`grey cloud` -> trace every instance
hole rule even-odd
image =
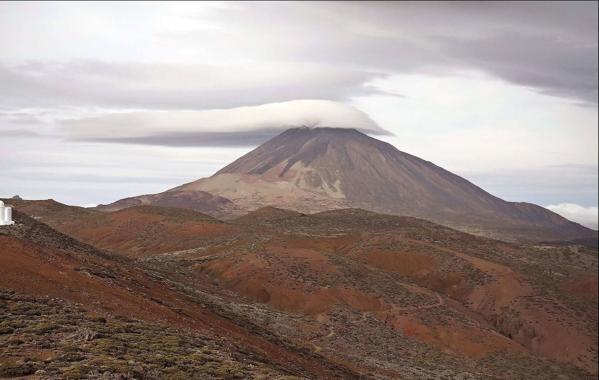
[[[145,176],[117,175],[113,174],[109,175],[87,174],[89,175],[73,173],[68,174],[55,172],[50,173],[37,170],[22,170],[11,174],[12,180],[31,181],[38,182],[48,182],[62,183],[66,182],[75,183],[135,183],[133,184],[142,183],[159,184],[167,182],[181,182],[188,178],[182,177],[168,176]]]
[[[141,56],[151,55],[156,62],[163,62],[165,57],[178,56],[169,63],[137,63],[123,60],[122,51],[99,51],[97,58],[112,53],[120,57],[120,62],[97,59],[78,60],[38,61],[14,65],[0,64],[0,104],[6,107],[57,106],[100,106],[121,108],[174,109],[200,109],[225,108],[309,98],[343,100],[377,91],[364,84],[383,75],[410,72],[448,74],[470,69],[481,70],[516,84],[530,87],[540,92],[595,105],[597,100],[597,2],[326,2],[310,3],[288,2],[233,3],[187,16],[200,25],[213,25],[217,27],[159,32],[153,29],[147,31],[148,44],[139,46]],[[177,53],[188,52],[191,57],[203,57],[190,61],[209,64],[186,64]],[[151,48],[159,43],[166,48],[160,55]],[[111,26],[127,40],[127,30]],[[136,4],[127,5],[128,12],[136,12]],[[242,62],[238,65],[223,65],[215,62]],[[100,38],[97,42],[101,47],[107,42]]]
[[[243,54],[265,54],[272,59],[286,57],[291,59],[359,67],[391,72],[419,72],[450,74],[460,70],[475,69],[489,73],[516,84],[531,87],[540,92],[597,104],[597,2],[436,2],[343,2],[304,6],[294,3],[245,4],[234,9],[216,10],[216,19],[221,21],[222,28],[209,34],[192,34],[192,38],[210,45],[226,39],[233,46],[244,46]],[[265,43],[272,48],[265,53],[259,47]]]
[[[9,130],[1,130],[0,128],[0,137],[37,137],[41,136],[37,133],[32,131],[26,130],[11,129]]]
[[[514,83],[535,88],[540,92],[556,96],[581,100],[584,102],[597,103],[597,46],[576,46],[570,42],[554,38],[539,36],[525,36],[507,33],[474,40],[463,40],[457,43],[448,44],[447,53],[472,65],[477,66],[490,73]]]
[[[102,138],[94,138],[84,139],[83,141],[148,145],[177,146],[185,146],[228,147],[241,147],[256,146],[261,144],[280,133],[281,129],[260,129],[258,130],[235,132],[207,132],[185,133],[167,133],[148,136],[132,137],[120,137],[112,138],[108,137]]]
[[[391,23],[399,24],[399,36],[405,34],[417,36],[430,55],[421,62],[422,66],[454,68],[473,68],[487,72],[516,84],[531,87],[542,93],[576,99],[586,102],[597,103],[597,55],[597,2],[484,2],[448,3],[411,4],[405,7],[400,3],[383,5]],[[401,30],[407,14],[413,20],[407,24],[413,29]],[[401,50],[404,44],[400,37],[396,37],[397,49]],[[435,50],[440,53],[439,57],[430,52]]]
[[[379,73],[317,64],[298,64],[294,63],[247,65],[156,64],[146,63],[121,63],[92,60],[73,60],[65,62],[33,62],[17,65],[0,64],[0,81],[2,88],[0,95],[0,104],[5,107],[33,107],[88,106],[101,107],[163,109],[203,109],[226,108],[308,98],[343,100],[355,95],[372,93],[377,90],[362,85],[372,79],[383,75]]]

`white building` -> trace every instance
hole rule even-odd
[[[12,208],[7,206],[5,206],[3,201],[0,201],[0,226],[3,225],[10,225],[14,224],[14,221],[12,221]]]

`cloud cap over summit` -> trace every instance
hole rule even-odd
[[[192,146],[249,146],[262,142],[286,129],[293,127],[317,127],[352,128],[374,135],[392,135],[382,128],[365,113],[347,104],[325,100],[296,100],[287,102],[274,103],[257,106],[200,111],[142,111],[119,113],[62,121],[62,127],[69,137],[76,140],[173,146],[187,145]]]

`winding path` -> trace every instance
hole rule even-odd
[[[332,325],[328,325],[328,334],[323,336],[317,337],[311,339],[312,341],[318,339],[328,339],[334,336],[335,334],[334,328]],[[322,347],[315,344],[316,343],[311,342],[312,345],[314,349],[313,353],[317,353],[321,351],[322,351]]]
[[[419,306],[401,307],[394,306],[388,309],[388,311],[395,311],[418,310],[422,310],[436,307],[444,305],[444,301],[439,293],[435,292],[437,300],[435,303],[424,305]],[[328,325],[328,334],[318,337],[312,338],[311,341],[319,339],[329,339],[336,335],[333,325]],[[368,315],[369,311],[364,311],[360,319],[353,323],[360,323],[365,321]],[[312,342],[311,343],[315,353],[322,351],[322,347]]]

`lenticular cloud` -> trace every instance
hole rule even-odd
[[[376,124],[367,114],[347,104],[325,100],[296,100],[293,101],[227,109],[192,111],[140,111],[109,114],[63,121],[60,125],[70,138],[78,140],[93,140],[125,142],[129,139],[139,141],[139,139],[155,140],[158,145],[162,137],[166,142],[169,136],[183,135],[225,133],[230,134],[242,133],[246,134],[261,131],[281,131],[289,128],[302,126],[313,127],[353,128],[375,135],[388,135],[389,133]]]

